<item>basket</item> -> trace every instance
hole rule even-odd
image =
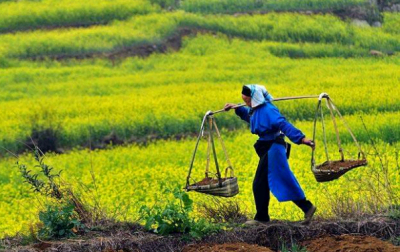
[[[361,160],[343,160],[327,161],[319,165],[312,167],[312,171],[318,183],[319,182],[325,182],[334,180],[345,174],[347,172],[353,169],[362,166],[367,166],[367,162],[366,158]]]
[[[197,183],[187,186],[186,190],[189,191],[194,191],[211,195],[225,197],[232,197],[238,194],[239,193],[239,189],[237,181],[237,177],[233,177],[221,178],[221,180],[210,178],[208,177]]]
[[[210,195],[224,197],[233,197],[239,193],[239,188],[237,179],[234,175],[234,170],[228,156],[227,151],[223,142],[221,136],[214,118],[210,112],[207,112],[204,117],[200,128],[200,132],[196,143],[186,181],[185,189],[188,191],[193,191]],[[202,136],[206,136],[208,138],[207,155],[207,160],[205,172],[205,178],[199,182],[192,184],[188,183],[191,179],[191,173],[199,142]],[[220,167],[217,158],[213,134],[215,131],[222,147],[228,167],[225,168],[225,176],[221,177]],[[212,154],[215,163],[216,173],[210,172],[209,169]],[[208,123],[208,132],[204,132],[205,128],[205,123]],[[230,175],[228,177],[228,171],[230,171]],[[210,174],[214,175],[209,176]]]
[[[317,118],[320,113],[320,117],[322,126],[323,140],[326,158],[324,163],[315,166],[315,153],[314,155],[315,147],[312,151],[311,165],[311,169],[318,183],[319,182],[324,182],[331,181],[337,179],[349,171],[353,169],[358,167],[367,165],[367,161],[365,155],[360,146],[355,136],[341,114],[327,94],[323,93],[319,96],[319,101],[318,103],[314,120],[313,137],[313,142],[315,142]],[[326,100],[326,104],[330,112],[331,117],[335,131],[338,148],[341,157],[340,160],[330,160],[328,150],[326,133],[325,130],[324,115],[321,104],[321,101],[324,97]],[[359,151],[357,160],[344,158],[344,150],[343,150],[338,129],[337,124],[335,117],[335,113],[337,114],[347,129]]]

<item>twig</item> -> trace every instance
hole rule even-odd
[[[5,150],[13,156],[18,160],[19,158],[17,154],[15,153],[14,153],[6,148],[2,146],[0,146],[0,148],[4,149]]]

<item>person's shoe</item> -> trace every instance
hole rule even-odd
[[[253,226],[264,225],[268,223],[267,221],[250,220],[249,220],[245,222],[244,225],[247,226]]]
[[[305,214],[305,219],[301,224],[305,225],[309,225],[311,221],[313,216],[315,213],[317,208],[313,205]]]

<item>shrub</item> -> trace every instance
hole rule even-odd
[[[187,234],[193,238],[200,238],[208,234],[215,233],[221,228],[221,225],[211,224],[204,219],[200,219],[196,221],[189,216],[189,214],[193,209],[193,202],[187,193],[176,187],[174,190],[164,190],[163,194],[168,194],[172,193],[174,200],[168,203],[163,207],[158,204],[155,205],[151,208],[144,206],[140,209],[140,213],[145,221],[145,228],[161,235],[167,235],[173,233],[180,233]]]
[[[30,184],[33,191],[41,194],[47,196],[57,199],[63,199],[63,194],[60,188],[59,178],[61,171],[57,174],[54,175],[53,168],[45,164],[43,160],[44,158],[43,154],[40,149],[36,146],[34,146],[34,155],[36,162],[37,160],[38,165],[34,166],[41,169],[39,173],[32,173],[32,170],[28,170],[28,166],[21,164],[17,160],[16,164],[20,172],[26,183]],[[41,172],[44,176],[46,180],[42,180],[38,178]]]
[[[307,252],[306,248],[302,247],[302,246],[295,244],[297,243],[292,243],[294,244],[291,244],[291,246],[287,246],[286,244],[282,244],[282,246],[280,250],[282,252]]]
[[[213,197],[211,199],[207,199],[207,201],[203,203],[199,206],[198,210],[203,217],[211,222],[215,223],[219,223],[223,222],[228,223],[242,223],[247,220],[247,216],[246,212],[242,210],[238,201],[228,200],[224,200]]]
[[[84,225],[80,223],[76,216],[74,209],[74,205],[70,203],[70,204],[63,206],[47,206],[46,211],[41,211],[39,214],[39,219],[44,225],[39,231],[39,237],[48,239],[51,238],[59,238],[75,236],[75,233],[80,229],[84,229]]]
[[[400,205],[396,205],[389,207],[388,214],[389,218],[390,218],[394,220],[400,220]]]

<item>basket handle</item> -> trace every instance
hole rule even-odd
[[[321,99],[323,98],[320,98],[318,102],[314,119],[313,136],[312,141],[315,142],[316,128],[316,124],[318,116],[318,113],[320,109],[321,103]],[[315,149],[316,148],[312,149],[311,158],[311,168],[312,170],[315,166]]]
[[[199,133],[197,139],[194,151],[192,155],[192,157],[188,173],[186,180],[186,187],[188,187],[190,183],[190,177],[194,162],[196,154],[200,139],[203,134],[204,129],[204,125],[207,117],[211,112],[212,111],[208,111],[204,116],[201,124]]]
[[[229,166],[225,168],[225,178],[227,178],[227,175],[229,169],[230,171],[230,177],[234,177],[234,170],[232,166]]]
[[[225,170],[225,177],[227,177],[227,170],[230,169],[231,171],[231,177],[235,176],[234,175],[234,169],[232,164],[230,160],[224,143],[221,137],[221,135],[217,126],[216,121],[215,123],[215,118],[213,118],[213,123],[215,130],[217,134],[217,136],[220,142],[225,155],[226,160],[228,164],[228,166]]]
[[[360,158],[360,154],[362,155],[363,159],[366,159],[365,154],[362,150],[361,147],[352,131],[351,130],[346,120],[345,120],[340,112],[335,105],[331,99],[330,98],[330,102],[334,111],[336,111],[343,123],[349,132],[359,151],[358,158],[359,160]]]
[[[213,135],[213,124],[215,124],[213,116],[211,115],[212,116],[208,116],[209,122],[209,131],[211,143],[214,159],[217,172],[217,174],[220,188],[222,185],[221,174],[219,168],[218,160],[217,159],[217,155],[216,153],[214,140]]]
[[[333,106],[329,97],[328,97],[326,101],[328,107],[330,111],[331,116],[335,130],[336,134],[337,141],[339,150],[341,157],[341,161],[344,161],[344,157],[343,148],[342,150],[341,142],[338,129],[337,126],[336,120],[334,114],[334,110]]]

